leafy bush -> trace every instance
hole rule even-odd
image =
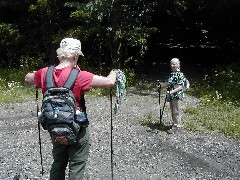
[[[20,57],[20,66],[23,71],[26,72],[38,69],[45,66],[46,65],[43,61],[44,57],[45,58],[43,54],[39,54],[41,55],[38,55],[38,57],[34,57],[26,56],[24,55]]]
[[[8,88],[20,86],[24,84],[24,82],[25,72],[23,71],[18,70],[20,69],[10,68],[6,69],[1,69],[0,72],[0,87],[4,88]]]
[[[191,94],[196,96],[200,98],[200,104],[197,108],[189,107],[185,109],[186,113],[191,114],[191,119],[187,123],[189,129],[194,130],[198,130],[197,126],[200,125],[210,130],[216,130],[226,135],[228,135],[238,139],[240,139],[240,107],[239,109],[240,101],[240,95],[239,91],[240,87],[240,76],[239,65],[235,64],[231,64],[228,66],[215,68],[207,75],[200,81],[192,85],[192,89]]]
[[[239,65],[235,64],[230,64],[229,66],[223,67],[219,67],[212,69],[213,70],[200,81],[192,86],[194,90],[192,93],[194,95],[200,97],[203,103],[206,101],[219,100],[219,101],[228,102],[238,105],[240,104],[240,95],[239,91],[240,87],[240,79],[239,68],[238,70]]]

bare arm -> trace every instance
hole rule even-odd
[[[34,85],[34,72],[30,72],[32,73],[28,73],[25,77],[25,82],[27,82],[29,84]]]
[[[113,71],[111,71],[108,76],[104,77],[106,76],[102,76],[94,75],[93,78],[91,85],[91,87],[96,88],[110,88],[114,86],[116,81],[116,73]]]
[[[175,93],[181,90],[182,88],[181,84],[180,86],[179,84],[176,88],[168,92],[171,94]]]
[[[183,87],[180,85],[179,84],[176,88],[170,91],[167,90],[166,93],[172,94],[177,92],[181,90]],[[160,83],[162,89],[163,88],[167,88],[168,87],[168,83],[164,82],[166,83]]]

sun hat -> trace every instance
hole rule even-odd
[[[64,49],[67,52],[73,54],[71,53],[76,53],[82,56],[84,56],[81,50],[81,44],[80,40],[72,38],[64,38],[60,43],[60,48]]]

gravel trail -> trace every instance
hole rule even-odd
[[[196,133],[190,132],[183,128],[180,132],[176,134],[168,135],[165,130],[159,130],[140,125],[143,120],[151,122],[153,126],[157,124],[159,120],[159,113],[158,96],[157,92],[136,93],[130,90],[118,113],[112,116],[113,128],[112,132],[113,164],[111,164],[111,141],[110,112],[110,96],[93,98],[86,96],[87,109],[90,122],[90,155],[85,173],[85,180],[112,180],[111,165],[113,168],[113,180],[172,180],[176,179],[187,180],[217,179],[240,180],[240,141],[221,135],[216,132],[206,132]],[[0,125],[0,180],[25,179],[49,179],[49,172],[52,161],[50,137],[46,131],[40,131],[41,135],[44,175],[41,177],[41,166],[39,146],[39,140],[36,116],[36,102],[32,101],[28,101],[23,103],[3,104],[0,105],[1,112]],[[197,106],[198,100],[190,96],[186,96],[183,102],[183,109],[187,106]],[[167,103],[162,120],[166,126],[170,124],[169,111],[169,106]],[[187,115],[183,114],[183,122],[187,120]]]

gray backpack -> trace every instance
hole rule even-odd
[[[48,68],[46,75],[46,91],[43,96],[41,111],[41,113],[38,117],[38,120],[42,125],[45,130],[48,130],[51,136],[52,140],[61,144],[68,145],[76,144],[77,142],[76,138],[78,134],[81,127],[81,124],[77,122],[79,114],[79,110],[77,110],[76,104],[76,100],[71,90],[74,84],[79,73],[79,70],[75,69],[72,69],[63,87],[55,87],[53,75],[54,67],[53,65]],[[81,114],[82,118],[88,122],[87,119],[86,114]]]
[[[185,77],[183,85],[183,89],[184,91],[189,89],[190,87],[190,83],[188,79],[186,78]]]

